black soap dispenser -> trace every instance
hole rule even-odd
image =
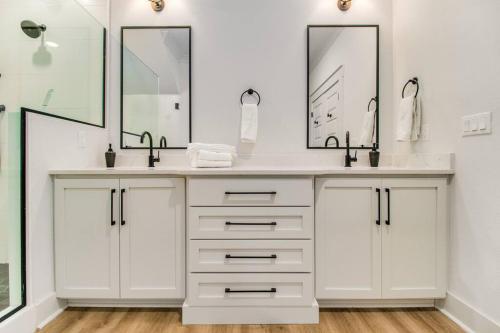
[[[377,151],[377,147],[376,144],[373,144],[372,150],[369,154],[370,164],[371,167],[378,167],[379,165],[380,156],[380,152]]]
[[[107,152],[105,154],[106,164],[107,168],[114,168],[115,164],[116,154],[113,150],[112,148],[112,144],[109,144],[109,148]]]

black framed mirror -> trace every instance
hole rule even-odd
[[[142,145],[141,136],[145,131],[149,132],[153,139],[154,149],[186,149],[191,139],[191,26],[124,26],[121,31],[121,149],[145,149],[150,147],[147,139]]]
[[[379,149],[379,122],[380,116],[379,99],[379,25],[308,25],[307,33],[307,149],[345,149],[347,132],[350,134],[350,146],[354,149],[371,149],[374,145]]]

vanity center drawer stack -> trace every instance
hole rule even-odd
[[[188,180],[188,250],[187,266],[188,272],[187,297],[183,313],[184,324],[230,324],[234,322],[257,323],[277,323],[302,322],[296,316],[293,309],[313,308],[316,302],[314,298],[314,244],[313,240],[314,232],[314,185],[312,177],[280,178],[230,177],[193,177]]]

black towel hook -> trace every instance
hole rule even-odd
[[[376,104],[375,112],[376,110],[377,112],[378,106],[378,99],[375,97],[371,99],[368,105],[368,112],[370,112],[370,109],[373,102],[377,103]]]
[[[415,92],[415,97],[417,97],[419,92],[420,87],[419,85],[419,81],[417,77],[413,77],[415,78],[410,79],[405,85],[402,92],[402,97],[404,100],[405,96],[405,91],[408,85],[411,84],[416,85],[417,87],[416,94]]]
[[[243,92],[240,99],[241,105],[243,105],[243,101],[245,94],[252,95],[255,93],[257,95],[258,101],[257,105],[260,105],[261,101],[261,97],[259,93],[253,89],[251,88]]]

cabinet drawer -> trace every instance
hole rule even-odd
[[[309,306],[313,303],[313,283],[311,274],[226,274],[190,274],[189,279],[189,284],[188,303],[192,306]]]
[[[312,239],[314,227],[312,207],[190,207],[188,216],[189,234],[190,239]]]
[[[189,180],[189,206],[313,206],[313,183],[312,178],[308,177],[300,178],[224,178],[213,177],[209,178],[193,178]]]
[[[293,241],[285,240],[200,240],[196,241],[191,241],[189,247],[189,260],[191,272],[312,272],[313,260],[313,246],[312,241],[306,240]]]

